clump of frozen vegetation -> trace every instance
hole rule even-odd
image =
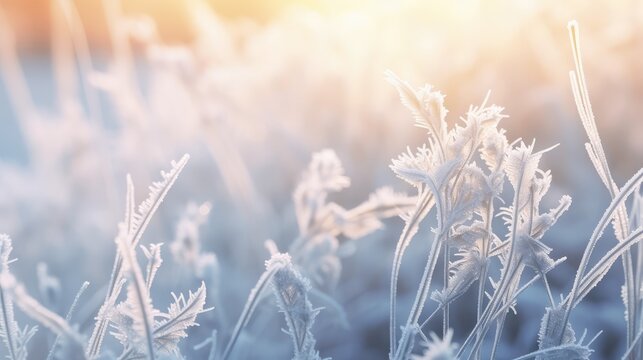
[[[415,89],[389,72],[389,79],[399,92],[402,102],[411,112],[417,126],[427,131],[428,142],[414,152],[409,150],[393,160],[392,169],[398,176],[415,187],[418,194],[416,208],[403,216],[406,223],[397,245],[391,278],[390,321],[390,359],[404,360],[412,354],[418,335],[428,346],[421,359],[463,359],[495,358],[509,310],[516,312],[516,304],[520,294],[535,281],[542,281],[546,290],[546,305],[538,337],[539,349],[519,359],[588,359],[593,351],[590,346],[599,334],[585,343],[586,332],[578,340],[570,321],[570,313],[602,279],[617,259],[622,258],[625,280],[623,291],[628,338],[625,359],[640,358],[642,321],[641,312],[642,246],[643,230],[640,226],[640,189],[643,178],[643,169],[638,171],[620,190],[612,178],[596,128],[582,69],[577,24],[573,22],[569,25],[577,71],[571,72],[572,86],[579,112],[590,141],[586,146],[590,158],[613,200],[596,226],[584,252],[569,294],[557,301],[547,281],[547,274],[566,258],[555,259],[550,256],[552,249],[542,241],[544,235],[571,205],[571,197],[563,195],[555,208],[543,211],[539,205],[550,188],[552,174],[538,167],[541,157],[556,146],[536,151],[534,142],[528,145],[519,140],[509,142],[498,125],[505,116],[499,106],[487,106],[487,99],[478,107],[472,107],[462,119],[463,125],[448,128],[443,95],[428,85]],[[422,221],[430,214],[434,208],[437,226],[433,229],[424,272],[407,319],[403,324],[401,335],[397,336],[397,283],[404,253]],[[461,345],[450,344],[454,333],[450,326],[449,305],[477,282],[477,320]],[[589,261],[597,242],[611,220],[618,242],[590,268]],[[431,298],[437,303],[430,314],[421,320],[441,252],[443,260],[443,288],[432,293]],[[443,343],[434,333],[430,342],[424,334],[424,328],[441,310]],[[501,216],[506,227],[502,236],[492,225],[492,218]],[[503,199],[503,185],[506,179],[514,192],[511,199]],[[629,249],[637,243],[639,253],[636,267]],[[629,217],[625,202],[632,193],[636,194]],[[482,352],[488,337],[491,345],[488,354]],[[499,268],[498,277],[490,276],[492,267]],[[495,211],[497,202],[507,205]]]
[[[435,291],[432,296],[443,316],[443,337],[447,336],[449,329],[449,304],[468,290],[471,285],[478,282],[478,321],[472,336],[460,347],[460,352],[475,339],[472,353],[478,353],[483,339],[492,325],[497,325],[492,355],[495,351],[506,315],[520,291],[521,280],[526,270],[532,270],[533,276],[542,278],[549,292],[549,301],[554,304],[545,275],[561,261],[550,258],[550,248],[541,241],[544,234],[571,204],[571,198],[563,195],[557,208],[542,212],[539,205],[550,186],[551,174],[538,168],[541,156],[550,149],[535,152],[534,144],[528,145],[520,141],[509,144],[502,129],[496,127],[505,116],[500,107],[486,104],[487,100],[479,107],[472,107],[463,119],[464,124],[451,129],[447,126],[443,95],[428,86],[416,90],[390,73],[390,81],[397,87],[403,103],[410,109],[418,126],[428,131],[429,141],[414,153],[408,152],[393,160],[392,170],[400,177],[416,187],[419,199],[416,208],[407,214],[405,229],[398,243],[391,278],[391,359],[407,359],[413,350],[414,340],[431,318],[420,320],[429,293],[435,268],[442,252],[445,278],[443,289]],[[434,209],[437,219],[426,265],[416,297],[399,339],[396,334],[397,324],[397,281],[403,254],[422,220]],[[494,204],[500,197],[506,177],[515,193],[510,206],[500,208],[496,214]],[[504,241],[492,231],[492,219],[499,214],[508,226]],[[488,271],[494,260],[501,264],[500,278],[488,280],[493,290],[486,300]],[[452,261],[454,254],[458,260]]]
[[[266,247],[272,256],[266,263],[266,270],[262,274],[250,294],[226,347],[223,352],[222,359],[226,359],[230,356],[240,336],[261,300],[265,298],[265,292],[268,284],[272,283],[279,310],[284,313],[288,330],[294,345],[294,359],[316,359],[320,358],[314,347],[315,341],[311,331],[314,320],[320,310],[314,308],[308,299],[309,295],[332,309],[342,322],[346,322],[342,306],[324,291],[335,288],[341,272],[341,248],[339,236],[353,241],[381,227],[381,219],[399,215],[411,206],[413,199],[385,188],[378,190],[363,203],[351,209],[346,209],[335,203],[327,201],[328,193],[342,190],[350,185],[350,179],[345,176],[343,167],[333,150],[324,150],[314,154],[312,159],[293,195],[300,235],[291,243],[287,254],[279,253],[276,244],[270,240],[266,241]]]
[[[27,293],[23,285],[16,280],[9,270],[12,243],[7,235],[0,237],[2,252],[2,273],[0,277],[0,299],[2,311],[2,336],[11,359],[27,359],[27,343],[36,331],[36,327],[20,329],[15,321],[13,310],[14,303],[26,314],[57,335],[49,356],[62,359],[93,359],[102,356],[110,357],[109,353],[102,352],[101,347],[108,328],[113,327],[111,333],[122,345],[123,351],[118,359],[155,358],[155,354],[163,356],[181,357],[178,342],[187,336],[187,329],[198,324],[195,318],[205,310],[206,290],[204,283],[194,292],[190,292],[188,296],[172,294],[173,300],[166,313],[155,309],[149,292],[157,272],[162,263],[160,243],[141,248],[148,262],[144,273],[136,257],[137,245],[157,209],[190,157],[186,155],[178,162],[172,162],[172,168],[168,173],[162,172],[162,181],[152,183],[149,196],[135,209],[134,187],[131,179],[128,175],[125,217],[119,228],[116,240],[117,250],[112,274],[104,303],[98,312],[93,333],[87,340],[70,322],[79,297],[89,284],[83,284],[66,317],[61,317],[41,304]],[[123,287],[127,289],[125,297],[121,297]],[[39,272],[42,279],[45,269],[41,267]]]

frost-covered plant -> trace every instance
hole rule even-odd
[[[321,359],[315,347],[315,340],[311,331],[313,323],[320,310],[313,308],[307,296],[311,288],[309,282],[294,267],[289,254],[275,253],[266,262],[266,270],[259,279],[256,285],[252,290],[236,325],[232,335],[222,355],[222,359],[228,359],[243,329],[247,324],[268,285],[271,284],[277,303],[280,312],[284,313],[287,326],[286,333],[290,335],[293,342],[294,350],[293,360],[310,360]]]
[[[528,268],[532,269],[543,281],[549,297],[549,302],[553,307],[554,301],[546,276],[547,272],[551,270],[564,259],[554,260],[549,255],[551,249],[541,241],[544,234],[570,206],[571,198],[565,195],[560,200],[558,206],[544,213],[540,213],[540,203],[550,186],[551,174],[538,169],[540,156],[549,149],[534,153],[533,144],[529,146],[522,143],[507,151],[505,172],[514,190],[514,198],[512,206],[504,208],[500,212],[508,228],[507,239],[503,242],[509,247],[500,252],[501,276],[499,281],[492,283],[494,290],[484,314],[476,326],[479,335],[473,349],[477,351],[491,323],[492,318],[496,320],[496,334],[491,355],[493,359],[501,335],[506,313],[503,305],[513,306],[515,296],[519,288],[523,271]]]
[[[452,358],[482,358],[482,346],[490,329],[496,327],[489,357],[494,359],[508,311],[514,309],[518,295],[537,280],[542,280],[549,299],[538,337],[539,349],[519,359],[588,359],[593,350],[589,348],[597,336],[584,344],[585,334],[578,341],[569,320],[570,312],[604,276],[618,258],[623,258],[626,282],[623,292],[626,306],[629,340],[625,357],[633,359],[638,357],[641,336],[640,303],[641,256],[637,256],[638,266],[633,265],[629,249],[643,239],[643,230],[640,226],[639,193],[643,177],[643,169],[638,171],[620,190],[612,180],[593,119],[582,72],[578,48],[577,28],[574,22],[570,27],[575,54],[577,73],[572,73],[572,83],[581,118],[590,138],[586,148],[601,178],[610,191],[613,199],[594,230],[584,253],[570,293],[557,303],[547,280],[547,273],[566,259],[554,260],[549,253],[553,250],[542,241],[545,234],[571,205],[571,197],[563,195],[557,206],[542,212],[539,205],[551,186],[551,173],[538,168],[543,154],[553,148],[534,152],[534,143],[527,145],[521,141],[508,144],[503,130],[495,127],[503,116],[497,106],[472,108],[463,120],[466,125],[450,130],[447,124],[444,96],[427,85],[417,90],[391,73],[389,78],[399,91],[403,104],[411,110],[417,125],[428,131],[428,142],[414,153],[409,151],[394,159],[391,167],[397,175],[418,189],[417,207],[404,217],[406,224],[396,248],[391,278],[390,327],[390,359],[407,359],[412,353],[416,335],[424,337],[423,328],[441,309],[443,316],[443,337],[450,340],[449,303],[465,293],[475,282],[479,281],[477,319],[473,328]],[[420,223],[435,206],[437,224],[423,275],[412,307],[399,339],[396,334],[397,288],[398,275],[404,251],[417,231]],[[502,186],[505,175],[513,189],[513,199],[510,206],[502,207],[497,215],[502,217],[508,229],[504,241],[494,234],[490,220],[495,216],[493,200],[502,196]],[[438,302],[438,307],[423,322],[419,321],[424,307],[440,252],[442,252],[445,275],[443,289],[433,291],[431,298]],[[589,269],[589,259],[596,244],[611,220],[619,243],[602,256],[594,266]],[[487,273],[492,259],[497,259],[500,272],[499,279],[490,279],[492,291],[486,292]],[[628,217],[625,201],[632,193],[636,194],[632,211]],[[525,282],[521,279],[526,270],[534,272],[531,280]],[[452,250],[456,250],[457,260],[452,262]],[[478,162],[484,163],[484,171],[479,167]]]
[[[27,359],[27,342],[32,338],[36,331],[36,327],[19,329],[14,319],[13,308],[13,302],[27,315],[57,335],[57,339],[62,342],[61,347],[68,354],[67,359],[85,359],[83,338],[67,321],[41,304],[27,293],[23,285],[9,272],[9,257],[12,250],[11,239],[6,235],[0,235],[1,249],[0,255],[2,263],[2,272],[0,276],[0,299],[2,307],[2,320],[1,333],[4,341],[9,351],[9,358],[14,359]]]
[[[272,283],[279,300],[278,304],[281,311],[285,313],[289,333],[295,343],[295,359],[320,358],[314,347],[314,342],[310,328],[318,310],[314,310],[308,299],[309,293],[318,297],[336,310],[345,323],[342,307],[332,299],[309,284],[307,278],[311,279],[314,286],[323,289],[332,289],[338,281],[341,269],[340,254],[340,236],[353,240],[360,238],[382,227],[381,219],[397,215],[407,210],[414,199],[404,195],[398,194],[387,188],[379,189],[360,205],[348,210],[333,202],[327,200],[329,193],[339,191],[349,186],[350,180],[345,176],[342,165],[334,151],[326,149],[314,154],[310,163],[293,195],[299,230],[299,235],[290,246],[287,254],[280,254],[274,241],[267,241],[266,245],[273,256],[266,263],[266,269],[252,290],[223,353],[223,360],[229,357],[242,331],[265,294],[266,285]],[[297,293],[291,294],[293,303],[288,302],[283,291],[286,286]],[[309,320],[304,321],[296,316],[302,316]]]
[[[299,236],[291,244],[288,251],[297,267],[310,279],[316,287],[323,289],[334,289],[341,273],[340,248],[348,246],[345,240],[340,243],[340,237],[352,240],[356,240],[382,227],[382,219],[396,216],[408,210],[414,202],[414,198],[396,193],[389,188],[378,189],[364,202],[351,209],[346,209],[336,203],[327,201],[329,194],[345,189],[350,185],[350,179],[345,175],[343,167],[335,152],[327,148],[314,154],[308,168],[303,175],[293,194],[299,232]]]
[[[77,292],[75,297],[65,317],[66,322],[70,322],[72,317],[74,314],[80,298],[88,287],[90,282],[85,281]],[[63,353],[62,356],[59,353],[57,346],[62,339],[60,335],[57,335],[52,345],[47,357],[47,360],[53,359],[55,355],[58,355],[58,358],[72,358]],[[62,350],[65,351],[69,351],[68,346],[67,348],[63,347]]]
[[[621,257],[625,283],[622,288],[622,296],[625,307],[625,314],[627,334],[628,359],[638,359],[643,353],[643,345],[635,343],[635,339],[643,327],[643,297],[640,289],[643,276],[643,244],[639,241],[643,236],[638,207],[640,186],[643,175],[642,169],[630,179],[623,188],[619,189],[612,177],[603,146],[597,130],[586,84],[580,50],[579,27],[575,21],[571,21],[568,26],[575,64],[575,71],[570,71],[570,78],[575,101],[580,118],[589,140],[584,146],[601,180],[606,187],[613,201],[594,231],[584,253],[571,291],[565,302],[564,325],[568,320],[572,309],[603,277],[614,261]],[[591,270],[586,271],[592,251],[610,219],[617,239],[619,243],[602,258]],[[625,200],[633,192],[637,193],[633,203],[632,214],[628,216]],[[635,263],[629,248],[638,242],[638,255]]]
[[[284,266],[279,268],[274,275],[272,279],[273,290],[279,309],[284,315],[286,321],[287,327],[286,331],[290,336],[293,342],[294,350],[293,360],[321,360],[318,352],[315,347],[315,340],[311,331],[315,319],[321,309],[314,309],[308,299],[308,293],[311,287],[307,279],[303,278],[301,274],[293,267],[291,263],[288,263]]]
[[[565,331],[571,331],[566,335],[564,344],[544,348],[516,358],[513,360],[523,360],[533,358],[543,360],[564,360],[568,359],[581,360],[589,360],[593,350],[589,348],[589,347],[600,334],[600,333],[590,340],[585,344],[583,344],[586,335],[585,331],[577,342],[575,341],[575,337],[570,328]],[[543,319],[543,327],[548,328],[552,326],[544,320],[550,321],[547,317]]]
[[[550,149],[534,152],[534,144],[528,145],[522,142],[508,144],[503,130],[495,127],[504,116],[500,107],[483,105],[478,108],[471,108],[464,119],[465,125],[448,130],[444,97],[429,86],[415,90],[390,72],[389,77],[398,90],[403,103],[412,111],[417,125],[428,130],[428,144],[418,148],[416,153],[408,152],[393,160],[392,168],[395,173],[418,189],[418,200],[415,210],[405,216],[406,225],[398,243],[394,259],[391,281],[391,359],[406,359],[412,352],[415,337],[440,309],[443,314],[443,335],[445,339],[449,328],[449,304],[467,291],[472,284],[479,282],[478,293],[477,322],[455,356],[481,357],[481,346],[493,324],[496,329],[490,356],[494,359],[508,309],[514,308],[517,296],[536,280],[541,278],[547,291],[550,307],[561,314],[565,313],[555,301],[546,274],[565,259],[550,258],[551,248],[542,242],[543,236],[571,205],[571,197],[564,195],[557,206],[547,211],[540,211],[540,204],[550,187],[552,177],[549,171],[539,170],[541,156]],[[420,223],[433,207],[436,208],[437,226],[433,231],[434,237],[414,303],[399,340],[396,335],[396,302],[397,280],[403,254]],[[497,215],[502,216],[507,227],[507,234],[504,241],[494,234],[491,221],[495,215],[493,201],[501,196],[505,175],[514,190],[512,205],[501,208]],[[445,275],[443,289],[434,291],[431,297],[438,302],[438,308],[423,322],[419,321],[429,292],[432,278],[440,252],[443,252]],[[493,290],[485,298],[488,268],[495,257],[500,264],[500,279],[490,281]],[[624,245],[611,252],[598,264],[606,271],[628,245]],[[541,333],[541,349],[549,347],[547,333],[557,331],[548,326],[557,322],[544,321]],[[533,278],[521,286],[523,274],[529,268],[534,274]],[[564,343],[566,352],[575,344],[575,338],[571,337]],[[453,249],[459,258],[452,262]],[[638,239],[631,238],[626,242],[631,245]],[[545,352],[533,356],[547,356]]]
[[[36,328],[19,329],[14,319],[13,308],[14,303],[28,315],[57,335],[47,358],[82,359],[93,359],[101,355],[100,347],[108,324],[112,326],[114,337],[122,343],[124,350],[119,359],[155,358],[156,353],[180,357],[178,342],[187,336],[187,328],[197,325],[196,316],[205,311],[206,288],[204,283],[194,292],[190,292],[188,296],[172,294],[173,300],[166,313],[155,309],[149,293],[157,271],[162,264],[161,244],[152,244],[141,248],[148,262],[144,273],[140,266],[135,253],[138,243],[152,216],[175,181],[188,159],[187,154],[177,163],[173,163],[170,173],[161,172],[163,180],[152,185],[147,199],[135,210],[134,189],[131,177],[127,177],[126,211],[124,221],[119,224],[119,233],[115,240],[118,250],[106,299],[97,315],[95,328],[87,346],[81,334],[69,323],[79,298],[88,285],[87,281],[83,284],[64,319],[41,304],[27,293],[23,285],[16,280],[9,270],[10,254],[12,249],[11,240],[5,235],[0,236],[0,253],[2,269],[0,276],[1,334],[11,359],[27,359],[26,343],[34,335]],[[46,267],[40,266],[39,271],[41,287],[45,296],[60,285],[46,274]],[[125,300],[117,303],[123,286],[128,286]],[[51,295],[44,298],[51,300]]]
[[[177,225],[174,240],[170,245],[170,250],[174,260],[178,264],[188,267],[197,277],[201,278],[213,275],[208,273],[218,268],[216,255],[211,252],[203,252],[200,237],[200,228],[205,222],[211,210],[212,206],[209,202],[198,204],[190,202],[183,213]]]
[[[138,211],[134,211],[134,189],[131,178],[127,177],[126,213],[124,222],[119,225],[119,234],[116,239],[119,255],[116,262],[122,258],[120,274],[115,273],[127,280],[127,299],[110,309],[109,320],[115,330],[111,333],[124,345],[124,353],[118,358],[123,359],[137,358],[143,355],[153,360],[157,352],[179,357],[178,341],[187,336],[186,328],[198,325],[195,320],[198,314],[204,312],[206,289],[204,283],[194,293],[190,292],[187,300],[183,295],[177,296],[173,295],[174,300],[166,314],[154,308],[149,292],[156,273],[162,263],[161,252],[161,244],[152,244],[148,248],[142,247],[148,262],[145,275],[138,263],[135,253],[136,245],[149,221],[178,176],[188,159],[187,154],[177,163],[172,162],[172,170],[168,173],[162,172],[163,182],[153,183],[149,197],[140,205]],[[119,290],[105,302],[109,306],[120,291],[121,284]]]
[[[8,352],[8,358],[12,360],[26,360],[27,356],[27,343],[37,331],[37,327],[26,327],[21,330],[15,320],[12,296],[0,281],[0,301],[2,321],[0,321],[0,334]],[[0,264],[2,273],[0,275],[2,279],[10,279],[9,264],[13,261],[10,259],[12,248],[11,239],[5,234],[0,234]]]
[[[149,293],[157,271],[162,264],[161,244],[154,244],[141,248],[148,262],[144,273],[136,258],[135,250],[145,228],[187,161],[187,154],[177,163],[172,162],[172,170],[168,173],[162,172],[163,181],[155,183],[150,187],[150,196],[139,206],[138,211],[134,210],[134,189],[131,177],[127,177],[126,211],[124,221],[119,224],[119,233],[115,240],[118,248],[111,284],[113,288],[108,289],[108,295],[97,316],[95,328],[87,346],[82,335],[69,323],[80,297],[89,284],[85,282],[79,291],[64,319],[41,304],[27,293],[24,287],[9,271],[10,255],[12,248],[11,241],[7,235],[0,236],[0,254],[2,270],[0,277],[0,299],[1,311],[0,332],[11,359],[26,359],[27,354],[26,343],[34,335],[36,328],[19,329],[14,319],[13,308],[14,303],[29,316],[57,335],[47,358],[82,359],[91,359],[101,356],[100,348],[107,325],[111,325],[114,330],[112,334],[122,343],[124,350],[119,359],[155,358],[156,353],[177,357],[181,357],[177,342],[187,336],[187,328],[197,325],[196,316],[205,311],[206,288],[204,283],[194,292],[190,292],[188,296],[172,294],[173,300],[166,313],[155,309]],[[44,294],[48,294],[50,288],[56,288],[59,284],[48,277],[45,268],[41,266],[39,273]],[[127,285],[127,295],[124,301],[117,303],[122,287]]]
[[[224,360],[228,358],[231,354],[243,329],[248,323],[261,299],[262,296],[269,285],[273,277],[279,270],[291,265],[291,257],[287,254],[276,253],[265,263],[266,269],[259,278],[254,288],[251,290],[243,309],[234,328],[231,336],[222,354],[221,359]]]
[[[510,301],[520,279],[520,270],[527,264],[544,272],[550,270],[554,261],[543,263],[549,250],[538,241],[548,227],[552,225],[568,204],[563,204],[554,218],[551,214],[539,215],[538,205],[549,186],[549,173],[536,171],[541,152],[532,154],[533,148],[522,143],[514,148],[507,141],[502,129],[496,127],[504,117],[501,106],[486,106],[486,99],[480,107],[472,107],[463,119],[464,125],[448,129],[443,95],[428,85],[416,90],[393,74],[388,72],[389,79],[399,92],[402,102],[413,114],[417,126],[427,130],[428,142],[414,153],[409,151],[394,159],[391,168],[398,176],[417,188],[418,194],[416,208],[404,216],[406,224],[396,247],[391,278],[390,325],[391,359],[405,359],[412,352],[414,335],[431,319],[432,315],[423,322],[419,321],[429,292],[433,274],[441,252],[443,252],[444,286],[442,291],[435,291],[432,296],[443,312],[443,336],[449,328],[449,304],[463,293],[476,281],[481,279],[478,294],[478,320],[486,323],[503,302]],[[433,231],[435,237],[430,248],[425,269],[412,307],[398,343],[396,332],[396,306],[397,281],[403,255],[420,224],[433,207],[436,208],[437,226]],[[504,242],[494,235],[491,226],[494,215],[494,200],[502,191],[505,173],[521,198],[514,206],[520,211],[505,210],[510,226],[510,236]],[[512,269],[510,282],[508,276],[503,276],[499,289],[482,314],[488,261],[493,256],[500,256],[504,263],[503,269]],[[451,263],[453,249],[460,259]],[[519,260],[515,261],[515,252],[519,253]],[[483,168],[478,165],[482,160]]]
[[[176,227],[173,241],[169,246],[174,262],[178,265],[188,270],[191,276],[203,281],[207,284],[208,296],[215,309],[216,313],[215,317],[222,326],[227,326],[227,315],[224,309],[221,297],[220,270],[219,260],[214,252],[210,252],[202,250],[201,228],[205,223],[212,208],[212,204],[208,202],[198,204],[194,202],[189,202],[186,206]]]
[[[59,279],[51,275],[48,271],[48,267],[46,263],[39,263],[37,266],[36,271],[38,278],[38,285],[39,291],[44,303],[44,305],[50,308],[55,308],[58,304],[59,299],[61,294],[61,287]]]
[[[178,163],[172,162],[172,168],[169,173],[162,172],[163,181],[154,183],[150,188],[150,193],[146,200],[139,205],[138,210],[135,209],[134,188],[130,177],[127,178],[127,191],[125,215],[124,222],[119,225],[119,235],[115,238],[119,250],[116,254],[113,268],[104,302],[99,310],[93,332],[90,338],[87,353],[88,357],[95,357],[99,354],[109,321],[124,284],[124,278],[126,273],[123,268],[124,262],[123,254],[129,254],[130,258],[128,267],[131,277],[130,287],[136,297],[132,300],[137,301],[139,311],[142,311],[145,318],[140,318],[147,341],[147,353],[153,357],[153,350],[151,334],[151,314],[146,303],[150,301],[146,297],[147,287],[142,279],[136,285],[136,277],[142,277],[142,274],[136,275],[140,270],[132,254],[156,210],[186,164],[189,158],[187,154]]]
[[[15,304],[27,315],[55,334],[62,339],[61,347],[66,354],[68,359],[86,359],[84,347],[85,345],[82,336],[66,320],[44,306],[28,294],[23,284],[19,283],[11,273],[3,273],[0,282],[0,286],[9,293],[11,297],[15,300]],[[26,332],[27,336],[30,333]]]
[[[455,360],[455,357],[458,346],[456,343],[453,343],[453,329],[449,329],[443,339],[441,339],[434,333],[430,334],[431,339],[427,341],[422,345],[426,348],[421,356],[414,355],[413,360]]]

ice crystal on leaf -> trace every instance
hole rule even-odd
[[[461,250],[456,254],[459,258],[450,264],[450,275],[447,288],[443,290],[437,290],[432,293],[431,298],[439,303],[443,306],[451,302],[463,294],[478,280],[481,273],[481,269],[485,266],[487,262],[482,256],[481,248],[473,247]]]
[[[431,338],[429,342],[423,344],[425,348],[422,355],[414,355],[412,360],[457,360],[456,353],[458,347],[457,343],[453,343],[453,329],[449,329],[443,339],[441,339],[434,333],[429,334]]]
[[[445,139],[447,136],[447,127],[446,120],[447,110],[444,105],[444,100],[445,96],[439,91],[434,91],[432,86],[426,85],[416,90],[407,82],[400,79],[392,72],[388,71],[386,75],[390,83],[398,90],[402,104],[408,108],[414,117],[417,126],[428,130],[436,139]]]
[[[559,306],[552,308],[549,307],[545,309],[545,313],[542,319],[540,329],[538,336],[539,349],[541,350],[562,344],[567,344],[574,343],[576,339],[574,331],[569,323],[565,324],[564,321],[564,310]],[[560,335],[562,333],[562,340],[561,342]],[[545,360],[550,358],[541,358]]]
[[[294,347],[294,360],[321,360],[319,354],[315,348],[315,340],[311,331],[314,321],[320,310],[313,308],[308,298],[308,293],[311,288],[307,280],[302,277],[290,264],[279,268],[274,275],[272,281],[273,291],[277,300],[278,307],[285,317],[287,326],[286,332],[292,339]]]
[[[157,321],[154,330],[154,338],[155,344],[162,352],[178,355],[178,342],[187,336],[186,330],[190,327],[199,325],[196,322],[197,315],[208,310],[204,308],[206,297],[206,291],[205,284],[202,282],[199,288],[194,292],[190,291],[187,298],[182,294],[178,296],[172,294],[174,300],[167,312],[159,314],[161,321]]]

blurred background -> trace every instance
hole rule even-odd
[[[640,57],[643,53],[643,3],[639,1],[556,1],[212,0],[130,0],[126,1],[0,0],[0,229],[14,238],[15,273],[35,295],[44,281],[35,264],[47,264],[48,274],[60,280],[57,310],[63,313],[83,280],[91,281],[87,303],[78,313],[82,332],[89,328],[114,260],[116,225],[123,217],[125,173],[131,173],[142,201],[146,187],[173,160],[188,152],[193,157],[152,223],[143,243],[175,241],[181,220],[201,204],[213,204],[197,227],[202,248],[216,254],[222,277],[217,291],[232,322],[269,256],[262,243],[271,238],[284,251],[298,234],[291,194],[314,151],[335,149],[353,185],[332,199],[350,208],[380,186],[391,186],[399,191],[412,192],[387,168],[392,157],[426,140],[382,75],[387,68],[417,86],[428,82],[444,92],[451,125],[490,91],[490,102],[506,107],[508,139],[536,140],[537,150],[561,143],[542,160],[554,175],[551,203],[567,192],[575,199],[571,209],[543,240],[569,260],[553,272],[551,282],[558,293],[569,288],[586,241],[610,199],[584,152],[586,138],[573,103],[568,73],[573,66],[566,24],[571,19],[579,20],[586,75],[597,123],[616,181],[620,185],[643,165],[642,76]],[[321,355],[336,358],[385,358],[388,351],[388,294],[391,259],[403,221],[391,218],[384,229],[357,241],[350,257],[343,258],[340,282],[328,292],[345,308],[349,326],[343,326],[331,315],[320,317],[314,328]],[[618,295],[623,278],[617,265],[598,289],[591,294],[573,319],[577,332],[605,330],[597,341],[598,358],[612,358],[624,352],[623,306]],[[505,359],[533,350],[546,298],[537,284],[519,300],[518,315],[510,317],[500,353]],[[170,302],[169,290],[194,289],[199,277],[182,270],[167,251],[153,294],[161,309]],[[425,258],[427,222],[405,259],[400,287],[401,307],[410,306]],[[284,334],[261,336],[261,327],[248,337],[257,345],[247,351],[248,358],[290,356],[274,343],[287,340]],[[188,358],[205,356],[191,347],[206,338],[214,327],[226,329],[226,322],[209,313],[181,348]],[[453,321],[455,329],[468,327],[475,308],[464,299],[454,306],[462,309]],[[41,331],[31,358],[41,358],[51,340]],[[615,242],[609,235],[599,243],[605,250]],[[466,334],[455,332],[456,343]]]

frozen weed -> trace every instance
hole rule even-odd
[[[8,282],[11,278],[9,270],[9,264],[14,260],[10,260],[11,253],[13,248],[10,238],[4,234],[0,234],[0,258],[2,270],[0,282],[0,305],[2,309],[2,320],[0,323],[0,334],[7,349],[9,358],[13,360],[25,360],[27,357],[27,343],[33,336],[37,330],[37,327],[25,327],[22,331],[15,320],[12,296],[8,290],[1,284],[6,277]]]
[[[577,71],[571,73],[572,85],[579,113],[590,140],[586,147],[591,160],[613,199],[595,229],[585,250],[570,292],[561,302],[556,302],[546,275],[565,259],[554,260],[550,255],[552,249],[542,241],[545,234],[571,205],[571,197],[563,195],[557,206],[547,211],[540,211],[540,203],[550,188],[552,177],[550,172],[539,169],[541,156],[554,147],[536,152],[533,141],[529,146],[520,140],[509,144],[497,123],[504,117],[500,107],[483,105],[469,110],[462,126],[448,129],[443,95],[427,85],[416,90],[390,72],[387,76],[399,92],[402,102],[411,111],[416,125],[428,131],[428,142],[414,152],[408,151],[393,160],[392,169],[399,177],[416,187],[418,194],[416,208],[404,216],[406,224],[396,248],[391,276],[390,327],[390,359],[407,359],[413,351],[416,335],[424,336],[423,329],[438,312],[442,311],[443,337],[448,344],[453,335],[449,322],[449,304],[478,282],[477,322],[453,355],[451,346],[444,347],[448,354],[438,358],[480,359],[489,329],[495,328],[489,358],[495,358],[508,310],[515,308],[518,295],[539,278],[547,291],[548,303],[539,333],[539,350],[523,356],[518,359],[588,359],[592,351],[589,347],[596,337],[584,344],[585,334],[577,341],[569,319],[571,310],[598,284],[617,259],[622,258],[625,280],[623,295],[628,336],[626,358],[638,359],[640,348],[641,300],[641,254],[633,259],[629,249],[637,243],[641,253],[643,231],[640,226],[640,189],[643,177],[643,170],[639,170],[620,190],[613,181],[594,121],[580,60],[577,25],[572,21],[570,29]],[[402,327],[402,337],[397,336],[397,281],[403,255],[420,224],[434,207],[437,222],[421,281],[406,323]],[[420,321],[432,281],[433,274],[442,251],[445,276],[443,290],[433,290],[431,297],[439,305],[424,321]],[[611,220],[619,243],[601,257],[593,267],[589,268],[589,261],[596,244]],[[503,181],[506,177],[514,192],[512,204],[494,211],[494,200],[501,200]],[[493,232],[491,218],[501,216],[507,228],[504,241]],[[487,291],[486,283],[490,265],[499,264],[500,279],[490,279],[491,290]],[[635,197],[629,216],[625,202],[633,193]],[[526,270],[533,272],[533,278],[525,282],[521,279]],[[422,358],[434,358],[430,346]],[[438,337],[433,335],[433,349]]]

